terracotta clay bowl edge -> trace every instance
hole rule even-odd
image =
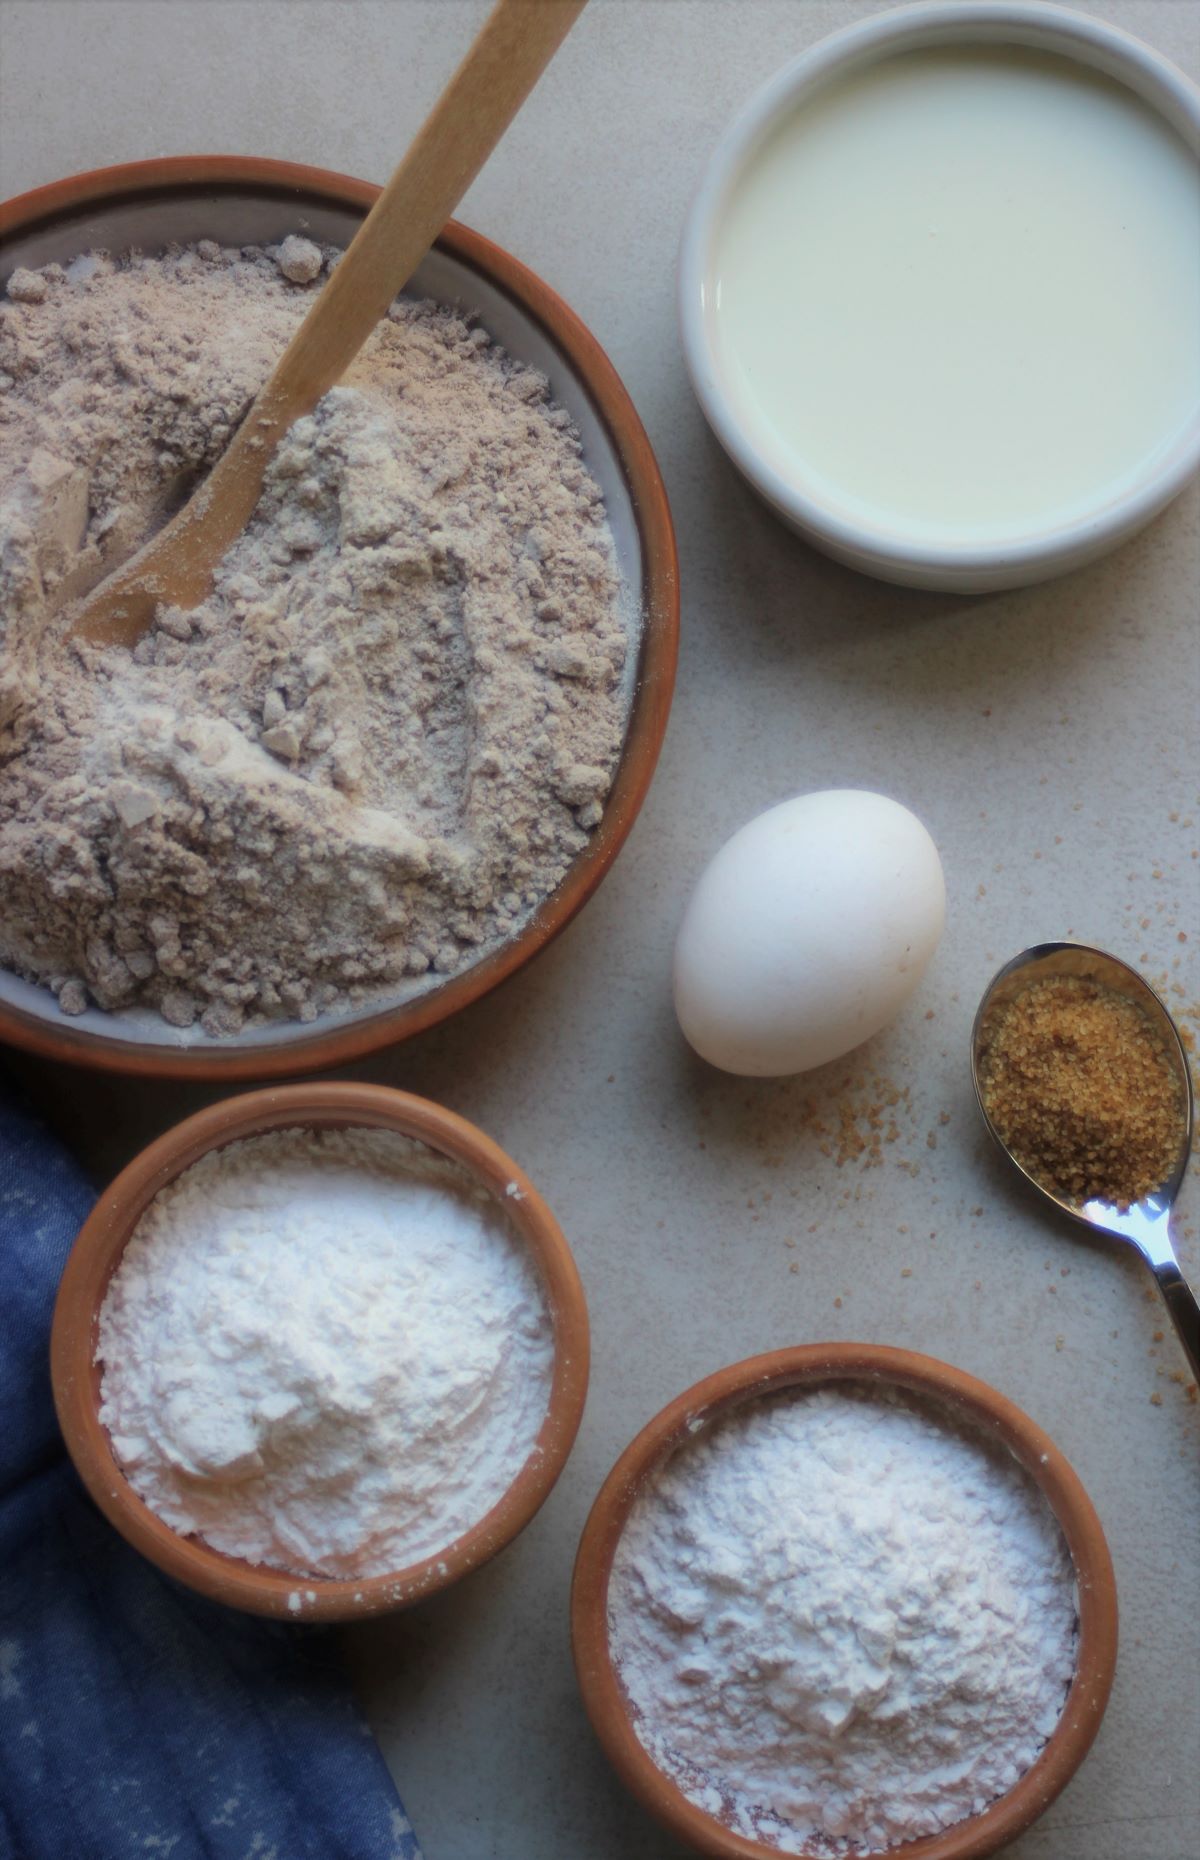
[[[525,1173],[480,1129],[441,1105],[385,1086],[334,1082],[270,1088],[223,1100],[176,1125],[138,1154],[102,1194],[73,1244],[56,1297],[50,1344],[51,1378],[59,1424],[75,1468],[97,1506],[129,1543],[163,1572],[211,1599],[251,1613],[307,1622],[347,1621],[398,1610],[438,1593],[498,1553],[524,1529],[550,1493],[571,1451],[583,1412],[589,1375],[589,1328],[585,1296],[573,1256],[554,1216]],[[532,1254],[551,1311],[555,1342],[554,1369],[547,1412],[534,1450],[501,1499],[478,1523],[437,1554],[389,1574],[344,1580],[306,1576],[250,1564],[176,1533],[143,1503],[122,1473],[98,1413],[100,1373],[95,1361],[98,1311],[125,1244],[153,1195],[201,1156],[240,1138],[276,1128],[371,1127],[402,1133],[459,1162],[496,1197]]]
[[[1113,1564],[1099,1519],[1076,1473],[1051,1439],[1021,1409],[987,1384],[938,1359],[901,1349],[858,1343],[799,1345],[752,1357],[717,1371],[680,1395],[646,1425],[616,1461],[593,1505],[579,1545],[571,1587],[571,1631],[576,1674],[586,1710],[603,1749],[627,1789],[674,1835],[711,1860],[778,1860],[779,1849],[738,1835],[691,1802],[657,1766],[638,1740],[609,1655],[607,1594],[613,1556],[632,1504],[652,1471],[694,1431],[697,1420],[784,1387],[845,1379],[886,1382],[937,1399],[1006,1445],[1042,1489],[1064,1533],[1076,1572],[1080,1626],[1076,1672],[1059,1723],[1033,1767],[984,1811],[947,1830],[888,1849],[901,1860],[982,1860],[1029,1827],[1061,1792],[1084,1758],[1099,1728],[1111,1691],[1117,1652],[1117,1601]]]
[[[642,555],[642,632],[629,721],[603,819],[560,883],[519,932],[474,965],[421,994],[343,1023],[336,1018],[280,1043],[241,1042],[222,1049],[149,1045],[115,1032],[105,1035],[44,1019],[0,1001],[0,1039],[46,1058],[137,1076],[202,1078],[231,1083],[333,1067],[424,1031],[479,999],[538,954],[566,927],[599,886],[634,824],[650,785],[666,730],[678,656],[679,578],[676,545],[666,489],[648,438],[626,389],[602,346],[560,296],[521,261],[474,230],[451,219],[436,242],[437,248],[479,272],[541,328],[564,354],[586,391],[619,461],[634,513]],[[0,204],[0,239],[23,234],[92,205],[212,187],[304,198],[367,213],[381,190],[375,184],[306,165],[239,156],[179,156],[126,164],[67,177]]]

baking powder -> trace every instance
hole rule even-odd
[[[103,1365],[100,1416],[133,1489],[167,1524],[234,1556],[296,1572],[345,1577],[381,1575],[442,1551],[498,1501],[534,1449],[549,1399],[553,1365],[553,1323],[533,1263],[497,1204],[458,1167],[396,1134],[366,1130],[289,1130],[249,1138],[203,1158],[158,1194],[130,1239],[101,1310],[97,1359]]]
[[[1029,1769],[1058,1721],[1075,1666],[1077,1615],[1072,1566],[1058,1526],[1038,1489],[1004,1447],[955,1425],[940,1408],[862,1385],[845,1384],[763,1399],[705,1427],[672,1457],[637,1499],[616,1552],[609,1590],[610,1646],[643,1746],[691,1800],[741,1833],[791,1853],[869,1854],[946,1827],[983,1808]]]

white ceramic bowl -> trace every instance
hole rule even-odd
[[[1179,70],[1143,43],[1099,20],[1035,0],[935,0],[876,15],[818,43],[783,68],[749,100],[727,129],[709,160],[685,225],[679,261],[679,308],[686,361],[700,405],[721,444],[755,489],[788,524],[829,555],[855,569],[904,585],[961,592],[980,592],[1026,584],[1071,570],[1114,548],[1144,526],[1177,495],[1200,463],[1200,407],[1167,453],[1159,456],[1129,488],[1069,523],[1003,539],[940,545],[852,518],[782,474],[758,446],[723,378],[716,339],[712,281],[716,233],[731,190],[750,158],[782,120],[820,89],[852,71],[897,53],[953,44],[1019,46],[1064,56],[1122,83],[1162,115],[1187,145],[1200,155],[1200,91]]]

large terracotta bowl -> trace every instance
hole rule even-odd
[[[908,1351],[862,1343],[804,1345],[757,1356],[720,1370],[685,1392],[650,1421],[617,1461],[595,1501],[581,1540],[574,1573],[571,1604],[574,1657],[583,1700],[597,1735],[620,1778],[647,1810],[698,1853],[716,1860],[779,1860],[781,1849],[740,1835],[690,1801],[653,1760],[637,1737],[609,1651],[608,1590],[613,1558],[631,1509],[649,1477],[705,1420],[777,1390],[847,1380],[885,1384],[924,1395],[1007,1446],[1040,1487],[1060,1524],[1074,1564],[1078,1591],[1079,1631],[1076,1672],[1058,1725],[1032,1768],[985,1810],[938,1834],[888,1848],[898,1860],[981,1860],[1015,1838],[1051,1804],[1080,1765],[1099,1728],[1111,1690],[1117,1649],[1117,1603],[1112,1562],[1099,1520],[1078,1478],[1055,1444],[1022,1410],[986,1384],[941,1361]],[[816,1860],[807,1848],[796,1860]]]
[[[170,1576],[218,1602],[261,1615],[320,1622],[356,1619],[401,1609],[446,1588],[499,1552],[527,1525],[554,1486],[567,1460],[583,1413],[589,1371],[589,1331],[585,1298],[573,1256],[550,1210],[522,1170],[483,1132],[456,1114],[421,1098],[380,1086],[328,1083],[286,1086],[228,1098],[177,1125],[142,1151],[101,1196],[74,1243],[60,1284],[51,1334],[51,1374],[57,1414],[69,1453],[93,1500],[129,1543]],[[345,1580],[276,1571],[220,1552],[167,1526],[137,1495],[122,1471],[99,1415],[101,1373],[96,1360],[99,1310],[126,1243],[151,1200],[164,1186],[209,1152],[251,1135],[282,1128],[378,1128],[413,1138],[462,1165],[494,1197],[533,1258],[551,1315],[554,1333],[554,1370],[545,1418],[531,1453],[500,1501],[470,1529],[435,1554],[393,1573]]]
[[[531,959],[565,927],[598,885],[628,835],[648,789],[666,727],[677,654],[679,594],[676,550],[666,493],[649,441],[619,377],[597,341],[556,293],[510,254],[464,226],[450,222],[412,282],[414,292],[479,311],[487,328],[511,354],[540,368],[581,431],[585,461],[603,490],[631,613],[640,620],[640,638],[629,660],[631,708],[623,749],[602,821],[555,890],[517,933],[465,969],[442,981],[422,981],[316,1023],[270,1022],[225,1039],[172,1029],[149,1009],[64,1017],[49,992],[0,969],[0,1038],[51,1058],[132,1074],[227,1080],[269,1077],[333,1066],[422,1031],[476,1000]],[[89,248],[161,250],[167,243],[212,238],[232,245],[271,241],[300,229],[320,241],[346,245],[380,190],[372,184],[318,169],[254,158],[214,156],[157,159],[71,177],[0,205],[0,283],[18,266],[64,261]]]

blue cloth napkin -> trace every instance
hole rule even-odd
[[[364,1860],[421,1860],[418,1846],[377,1747],[354,1706],[330,1632],[271,1623],[220,1609],[170,1582],[130,1548],[90,1504],[65,1454],[54,1417],[48,1370],[48,1337],[54,1296],[69,1247],[94,1198],[78,1168],[39,1124],[0,1094],[0,1860]]]

